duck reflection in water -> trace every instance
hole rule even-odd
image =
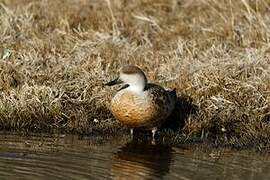
[[[119,149],[119,151],[115,153],[112,163],[111,171],[113,179],[150,179],[161,178],[168,174],[172,157],[172,149],[170,146],[159,143],[154,144],[150,141],[135,139],[135,138],[130,142],[129,142]]]

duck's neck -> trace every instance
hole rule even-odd
[[[139,83],[129,84],[129,85],[128,89],[135,92],[143,92],[145,88],[146,84],[147,83],[142,82],[144,83],[141,82],[137,82]]]

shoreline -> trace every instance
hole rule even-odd
[[[270,138],[264,139],[249,139],[248,141],[245,139],[235,139],[233,144],[229,144],[232,142],[225,142],[224,139],[201,139],[197,137],[192,137],[188,138],[183,134],[176,132],[166,130],[158,131],[157,137],[155,139],[155,144],[160,144],[167,145],[171,147],[177,147],[194,146],[205,147],[208,149],[228,149],[236,151],[246,151],[244,150],[253,151],[258,153],[269,154],[269,144]],[[97,132],[99,131],[88,133],[79,133],[75,131],[70,131],[56,130],[56,129],[48,131],[35,131],[37,132],[29,131],[11,131],[1,130],[0,135],[3,136],[18,136],[26,138],[31,137],[63,138],[66,136],[75,136],[79,138],[88,139],[86,138],[96,139],[101,142],[105,141],[105,142],[109,139],[117,139],[120,137],[124,137],[130,141],[137,141],[143,143],[148,143],[152,141],[151,133],[143,131],[136,131],[136,132],[133,138],[131,138],[128,130],[124,128],[116,133],[101,132],[103,133]]]

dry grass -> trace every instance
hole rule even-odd
[[[182,123],[180,130],[174,133],[174,138],[181,137],[188,139],[198,138],[210,140],[217,144],[239,146],[246,146],[254,143],[261,148],[267,145],[270,135],[270,18],[270,1],[266,0],[255,1],[245,0],[228,1],[224,0],[142,0],[138,1],[116,0],[58,0],[50,1],[42,0],[38,1],[30,0],[0,0],[0,125],[1,129],[35,131],[55,129],[88,133],[97,131],[104,132],[113,132],[123,129],[112,117],[108,109],[110,99],[115,91],[101,86],[104,82],[112,78],[122,64],[136,64],[142,67],[151,81],[171,88],[176,87],[180,99],[173,119]],[[193,106],[197,106],[195,113]]]

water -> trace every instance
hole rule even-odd
[[[270,160],[267,155],[262,155],[246,151],[233,151],[222,149],[203,148],[202,146],[182,146],[174,147],[159,143],[153,144],[149,142],[135,140],[131,141],[129,137],[110,138],[102,137],[80,137],[72,135],[56,135],[52,137],[39,135],[27,137],[0,134],[0,179],[102,179],[127,179],[131,180],[136,179],[181,179],[186,180],[190,179],[207,180],[215,179],[240,180],[245,180],[270,179]]]

